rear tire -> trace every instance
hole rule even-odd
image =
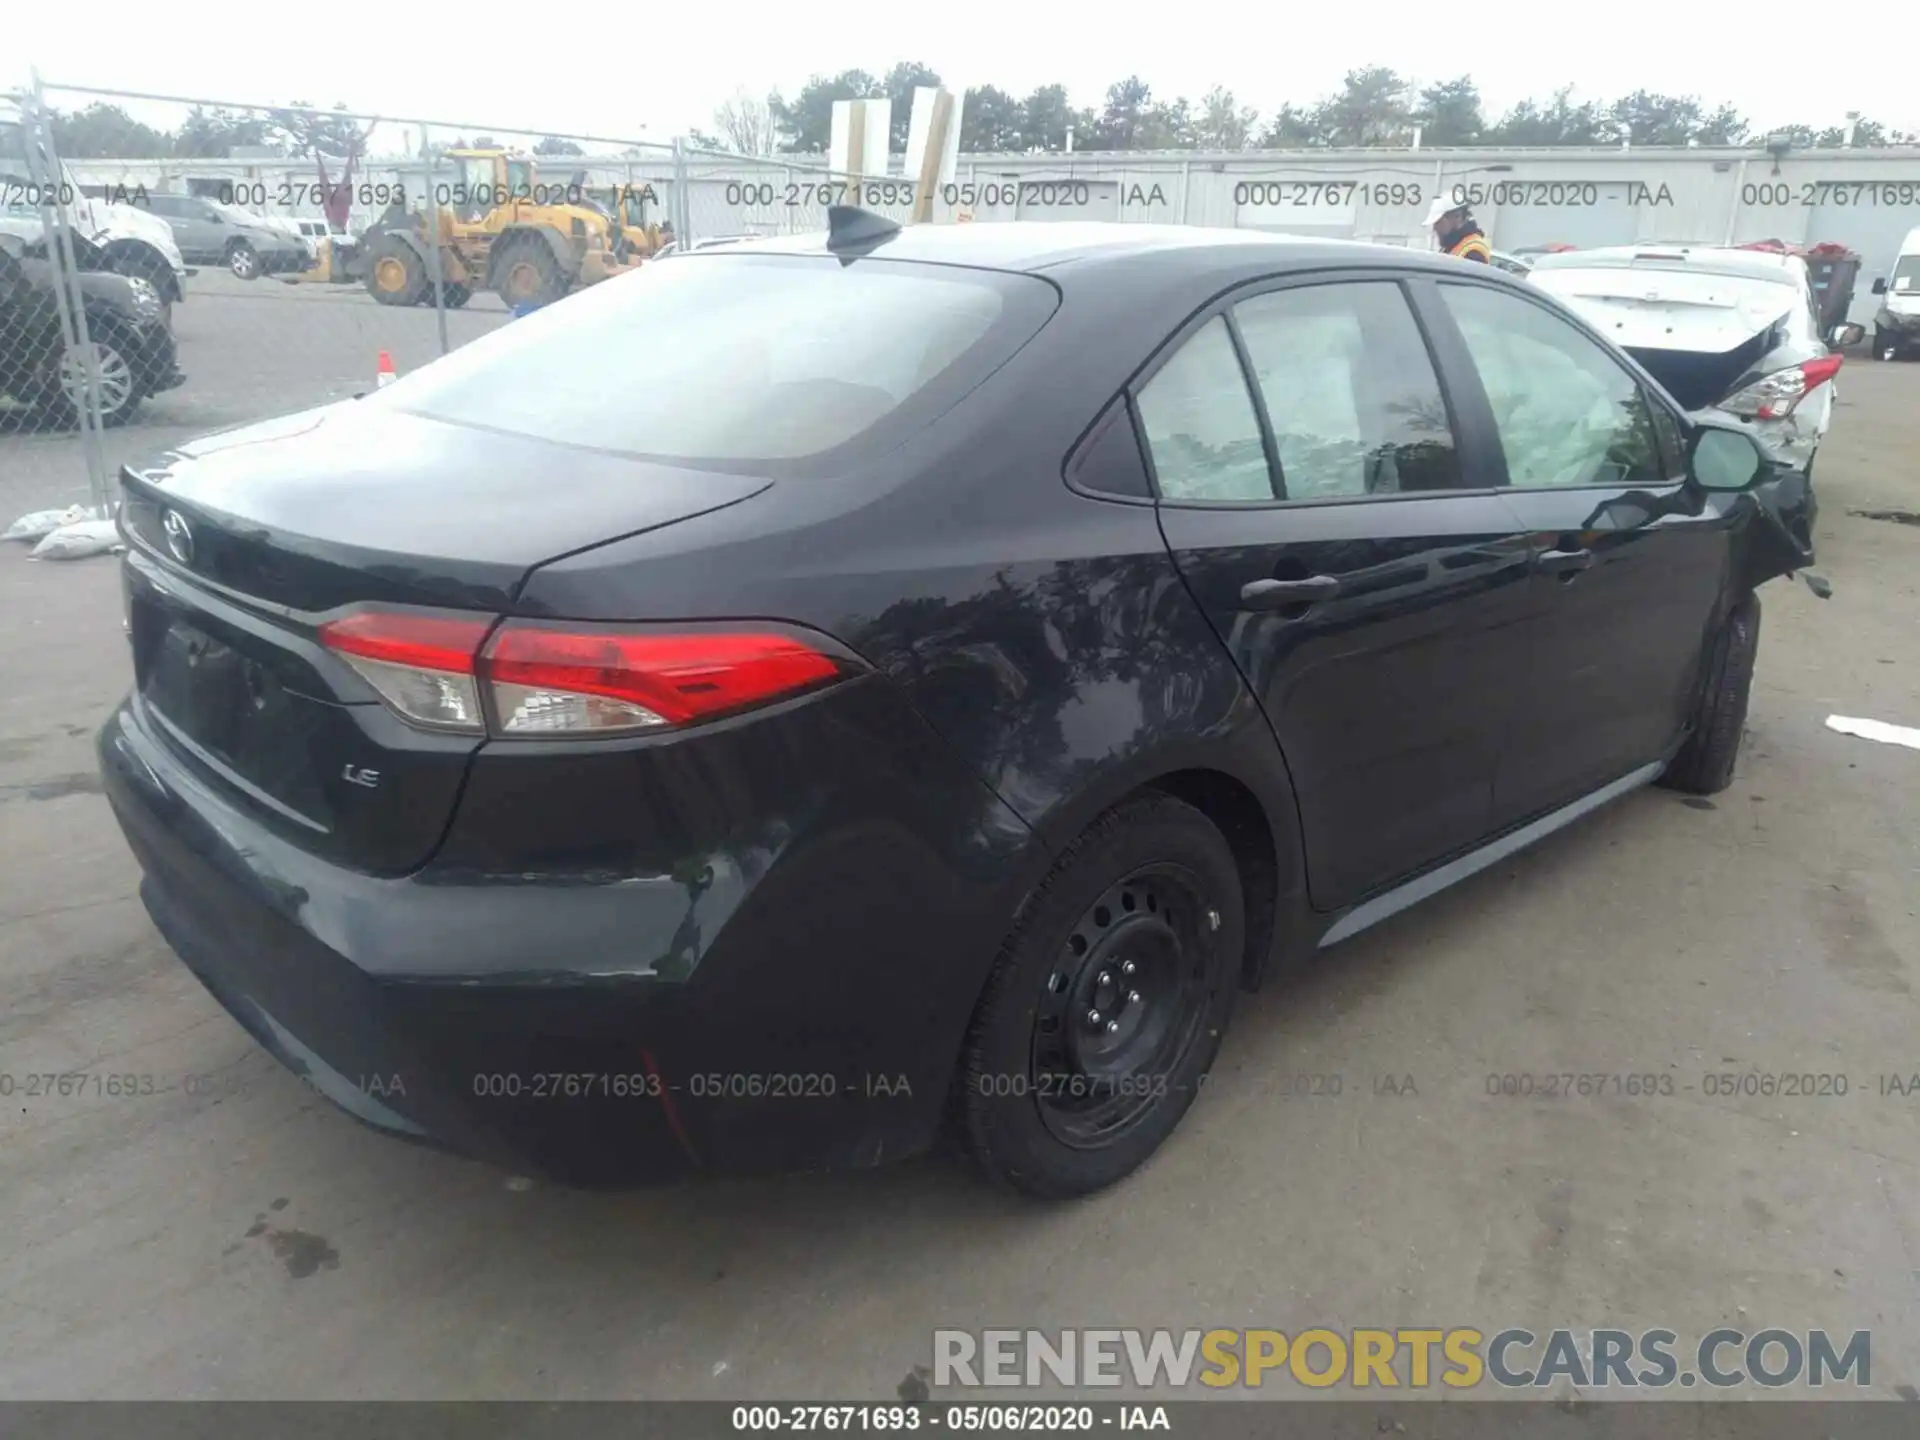
[[[1744,729],[1760,636],[1761,609],[1757,595],[1749,594],[1735,606],[1716,640],[1709,663],[1709,672],[1690,736],[1657,782],[1668,788],[1699,795],[1717,794],[1730,784]]]
[[[1004,945],[973,1016],[963,1048],[954,1100],[956,1127],[975,1161],[990,1178],[1030,1196],[1058,1199],[1087,1194],[1116,1182],[1141,1165],[1172,1132],[1201,1089],[1225,1032],[1239,981],[1244,943],[1244,903],[1237,865],[1220,831],[1198,810],[1170,796],[1151,793],[1105,814],[1065,852],[1025,907]]]
[[[525,304],[544,306],[562,297],[566,290],[566,280],[555,257],[545,243],[536,238],[511,241],[497,256],[494,267],[494,289],[510,310]]]
[[[236,240],[229,246],[225,257],[228,268],[236,278],[249,281],[258,278],[262,271],[260,257],[251,244],[243,240]]]

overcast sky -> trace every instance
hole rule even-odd
[[[1875,56],[1915,45],[1912,3],[1864,0],[1838,7],[1629,0],[1568,5],[1558,20],[1546,0],[1489,4],[1476,15],[1462,0],[1322,6],[1266,3],[1043,7],[1026,0],[980,0],[950,9],[918,0],[856,8],[750,0],[697,3],[457,7],[386,0],[374,7],[269,3],[237,11],[126,0],[10,0],[0,86],[23,83],[34,64],[48,81],[272,103],[300,100],[381,114],[426,115],[496,128],[663,139],[694,126],[710,129],[713,108],[737,88],[793,94],[812,74],[919,59],[954,85],[992,83],[1021,95],[1043,83],[1064,82],[1076,105],[1099,105],[1109,82],[1137,71],[1158,97],[1197,96],[1219,83],[1262,112],[1322,96],[1352,67],[1382,63],[1422,82],[1472,74],[1491,112],[1571,83],[1580,98],[1608,98],[1638,88],[1732,102],[1754,124],[1840,125],[1851,108],[1899,129],[1920,130],[1920,83],[1889,83]],[[539,33],[516,42],[521,20]],[[62,109],[84,101],[50,94]]]

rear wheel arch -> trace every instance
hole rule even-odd
[[[1221,833],[1232,852],[1240,876],[1245,912],[1245,947],[1241,971],[1242,989],[1257,988],[1266,970],[1278,921],[1281,876],[1274,821],[1250,787],[1222,769],[1187,769],[1164,775],[1134,794],[1156,791],[1171,795],[1202,813]]]
[[[1060,857],[1111,813],[1149,795],[1167,794],[1199,810],[1221,833],[1235,857],[1247,909],[1246,944],[1241,973],[1243,988],[1255,989],[1269,972],[1277,938],[1284,948],[1303,924],[1298,924],[1289,898],[1305,897],[1305,882],[1295,801],[1283,775],[1263,783],[1220,757],[1171,765],[1092,786],[1033,822],[1035,842],[1013,885],[1019,901],[1009,908],[1010,926],[1019,924]]]
[[[551,226],[536,224],[518,224],[504,228],[491,244],[495,256],[519,245],[536,245],[548,253],[564,273],[570,275],[578,269],[577,261],[565,237]]]

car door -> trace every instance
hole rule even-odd
[[[200,203],[188,197],[168,196],[154,196],[150,202],[153,212],[168,222],[184,260],[195,263],[207,260],[207,227],[195,217]]]
[[[1515,697],[1525,690],[1526,539],[1473,458],[1491,439],[1463,443],[1457,417],[1403,284],[1392,271],[1370,270],[1271,283],[1195,321],[1132,397],[1157,486],[1162,530],[1185,581],[1240,667],[1275,732],[1298,802],[1313,902],[1333,911],[1478,841],[1487,829],[1496,755]]]
[[[235,223],[209,202],[201,199],[186,201],[195,231],[196,241],[210,262],[224,261],[227,245],[237,232]]]
[[[1527,695],[1513,716],[1495,782],[1494,820],[1503,826],[1570,802],[1668,755],[1683,733],[1731,558],[1729,508],[1683,492],[1682,421],[1621,357],[1556,310],[1523,292],[1466,279],[1437,284],[1441,307],[1455,328],[1488,405],[1506,469],[1505,498],[1529,534],[1532,552]]]

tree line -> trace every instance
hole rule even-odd
[[[340,160],[363,155],[378,122],[363,125],[341,114],[316,110],[305,103],[260,113],[194,105],[176,130],[158,128],[132,117],[122,107],[97,101],[77,111],[52,114],[55,150],[65,159],[100,158],[141,159],[226,159],[236,150],[261,150],[285,156],[305,157],[317,154]],[[558,157],[584,155],[583,147],[569,140],[545,136],[532,147],[536,155]],[[456,135],[434,149],[499,148],[493,137]]]
[[[1265,115],[1218,85],[1198,99],[1161,100],[1137,74],[1108,86],[1103,105],[1075,107],[1062,84],[1042,85],[1023,97],[988,84],[966,90],[960,147],[967,152],[1054,152],[1074,150],[1255,150],[1409,145],[1417,129],[1422,146],[1738,145],[1783,135],[1796,148],[1841,146],[1848,140],[1846,127],[1791,124],[1757,127],[1729,105],[1639,90],[1610,101],[1574,101],[1571,86],[1489,116],[1471,76],[1418,85],[1385,66],[1350,70],[1336,91],[1309,103],[1286,102]],[[54,118],[55,146],[68,158],[227,158],[236,147],[261,147],[284,155],[345,157],[363,153],[371,130],[343,116],[297,106],[260,113],[195,106],[175,131],[147,125],[113,104],[98,102]],[[694,143],[752,154],[823,153],[828,149],[833,103],[846,99],[891,98],[891,149],[905,150],[914,88],[941,84],[939,73],[919,62],[901,62],[879,74],[857,69],[809,79],[793,96],[737,94],[714,112],[713,132],[694,130]],[[1920,136],[1862,117],[1853,128],[1853,145],[1920,144]],[[533,146],[536,155],[573,156],[584,152],[573,142],[547,136]]]
[[[1639,90],[1611,101],[1574,101],[1571,86],[1490,116],[1471,76],[1420,85],[1381,65],[1349,70],[1336,91],[1309,103],[1287,102],[1265,115],[1219,86],[1197,100],[1158,98],[1138,74],[1112,84],[1101,106],[1073,107],[1063,84],[1044,85],[1022,97],[988,84],[966,90],[960,148],[974,153],[1064,151],[1070,133],[1074,150],[1246,150],[1408,145],[1417,129],[1422,146],[1738,145],[1784,134],[1796,148],[1848,144],[1846,127],[1788,124],[1757,128],[1730,105]],[[695,140],[752,153],[819,153],[828,149],[832,107],[837,100],[890,97],[893,150],[904,150],[914,87],[940,84],[938,72],[919,62],[902,62],[879,74],[857,69],[810,79],[793,97],[737,95],[714,114],[717,137],[695,131]],[[1920,143],[1920,137],[1863,117],[1854,128],[1853,145]]]

